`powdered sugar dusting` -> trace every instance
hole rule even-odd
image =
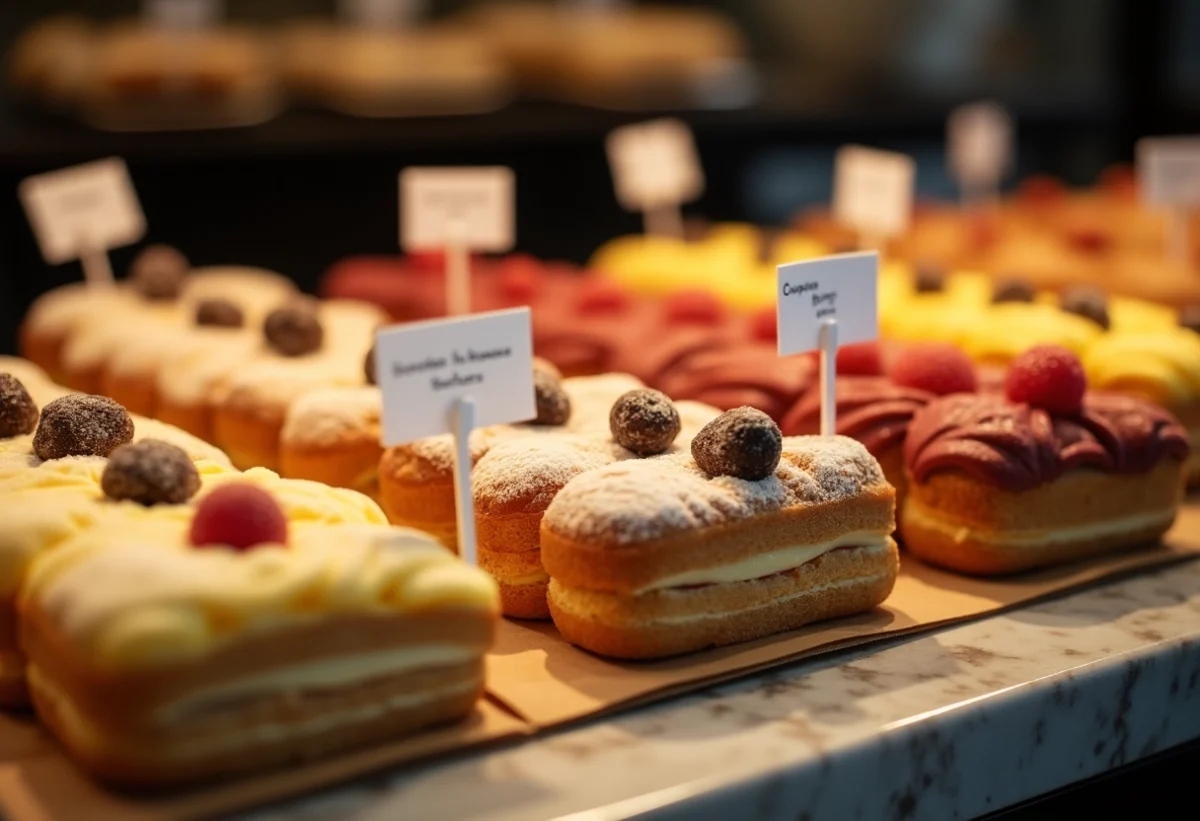
[[[320,389],[302,396],[289,408],[282,433],[282,441],[289,444],[326,447],[334,445],[348,436],[377,434],[382,407],[382,393],[376,386],[359,386],[353,387]]]
[[[576,476],[622,459],[634,458],[634,454],[611,441],[607,436],[560,433],[533,438],[521,437],[499,443],[480,459],[472,474],[473,495],[477,509],[484,510],[521,500],[529,510],[544,510],[559,489]]]
[[[652,459],[628,460],[584,472],[569,481],[556,496],[546,512],[546,525],[567,538],[621,545],[643,542],[688,530],[728,523],[786,507],[828,503],[850,498],[884,482],[881,468],[861,444],[845,437],[810,437],[784,437],[782,460],[774,475],[756,482],[725,476],[710,478],[700,470],[687,452]]]

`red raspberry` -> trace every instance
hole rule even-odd
[[[1099,229],[1093,228],[1080,228],[1070,232],[1067,237],[1069,245],[1080,252],[1087,253],[1103,253],[1109,250],[1113,244],[1111,236]]]
[[[687,290],[672,294],[666,298],[665,311],[668,322],[675,324],[716,325],[722,320],[724,313],[723,307],[718,299],[709,292],[701,290]]]
[[[1044,409],[1052,413],[1073,414],[1080,411],[1086,387],[1086,377],[1080,361],[1073,352],[1058,346],[1045,345],[1033,347],[1019,356],[1011,363],[1005,382],[1005,393],[1010,401],[1027,404]]]
[[[890,370],[889,376],[895,384],[941,395],[976,391],[977,386],[975,370],[970,358],[957,347],[947,343],[922,343],[909,346],[898,354]]]
[[[773,307],[768,309],[762,309],[753,316],[751,322],[752,335],[756,339],[774,344],[777,340],[777,310]]]
[[[579,312],[584,315],[592,315],[608,313],[618,313],[626,309],[632,301],[631,296],[620,286],[615,283],[604,280],[592,280],[584,282],[581,286],[577,304]]]
[[[193,546],[219,545],[243,550],[262,544],[287,544],[289,523],[279,505],[269,493],[250,483],[236,482],[218,487],[199,501],[191,524],[190,541]]]
[[[865,342],[845,346],[838,349],[836,357],[836,369],[839,374],[871,376],[883,375],[884,371],[882,349],[878,342]]]

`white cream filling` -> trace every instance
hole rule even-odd
[[[188,694],[156,710],[153,716],[155,723],[169,724],[184,720],[191,714],[199,713],[221,702],[281,692],[341,688],[384,675],[396,675],[422,669],[467,663],[480,655],[477,650],[459,645],[429,645],[385,650],[342,658],[318,660],[244,677]]]
[[[291,720],[284,724],[260,724],[243,727],[240,732],[230,731],[206,737],[189,736],[174,744],[160,743],[153,754],[157,759],[177,764],[212,757],[230,750],[241,750],[311,737],[334,728],[349,728],[384,718],[399,710],[417,708],[436,701],[465,693],[477,687],[479,682],[473,679],[436,689],[418,693],[395,694],[380,700],[313,715],[304,720]],[[147,751],[136,742],[130,743],[127,739],[107,737],[87,716],[78,711],[74,703],[55,683],[46,678],[36,666],[31,665],[28,671],[30,685],[46,695],[53,703],[58,716],[73,744],[92,751],[92,755],[111,755],[111,749],[126,747],[125,753],[140,757]]]
[[[854,531],[824,542],[786,547],[720,566],[691,570],[658,579],[635,591],[634,595],[658,590],[696,585],[734,583],[753,580],[800,567],[837,548],[853,546],[860,547],[875,547],[885,545],[890,538],[890,531]]]
[[[1084,541],[1127,532],[1137,531],[1152,525],[1169,523],[1175,516],[1175,508],[1133,515],[1105,521],[1061,528],[990,532],[946,521],[930,515],[920,503],[910,502],[904,512],[904,519],[918,524],[922,527],[948,534],[958,544],[969,540],[999,546],[1019,548],[1028,548],[1066,542]]]

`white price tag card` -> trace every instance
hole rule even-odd
[[[1167,137],[1163,138],[1144,138],[1138,141],[1136,151],[1139,181],[1143,198],[1149,203],[1162,206],[1184,206],[1191,207],[1200,205],[1200,137]]]
[[[901,234],[907,229],[912,205],[915,165],[911,157],[903,154],[850,145],[839,148],[836,157],[834,196],[834,211],[837,219],[867,235],[885,237]]]
[[[376,374],[383,398],[384,444],[389,446],[455,430],[451,415],[458,401],[468,397],[475,402],[475,427],[525,421],[537,416],[532,378],[533,368],[530,309],[519,308],[458,318],[411,323],[379,331],[375,351]]]
[[[628,211],[644,211],[670,205],[677,205],[697,199],[704,191],[704,177],[691,129],[681,120],[666,118],[643,123],[624,126],[613,130],[607,137],[606,148],[618,202]]]
[[[1011,163],[1013,128],[1011,118],[1003,107],[996,103],[982,102],[958,107],[951,114],[947,123],[947,132],[950,166],[961,184],[974,186],[997,186]]]
[[[426,14],[428,0],[339,0],[338,6],[339,16],[352,24],[366,27],[383,28],[404,26],[414,22]]]
[[[19,186],[19,196],[35,233],[43,257],[48,264],[59,264],[90,254],[135,243],[145,235],[146,221],[124,162],[116,157],[25,178]]]
[[[513,171],[504,167],[422,168],[406,168],[400,175],[400,243],[408,251],[438,249],[457,244],[477,251],[500,252],[510,250],[515,242],[514,208],[515,188]]]
[[[221,19],[223,10],[221,0],[143,0],[143,14],[153,24],[164,28],[185,29],[200,29],[213,26]]]
[[[782,357],[820,348],[821,326],[829,319],[836,321],[838,344],[842,345],[875,340],[878,336],[877,290],[879,258],[877,251],[844,254],[785,264],[777,267],[777,325],[778,352]]]

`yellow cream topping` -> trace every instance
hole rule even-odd
[[[22,594],[21,610],[39,609],[90,662],[105,669],[157,667],[194,659],[248,634],[278,629],[334,613],[395,614],[446,610],[495,612],[498,608],[498,590],[490,576],[459,561],[429,536],[417,531],[394,527],[301,525],[293,528],[287,546],[265,545],[245,551],[187,545],[187,523],[159,520],[107,525],[88,530],[35,561]]]
[[[1169,327],[1156,332],[1110,334],[1096,340],[1084,351],[1083,360],[1090,388],[1140,395],[1152,401],[1168,406],[1189,403],[1200,397],[1200,336],[1185,328]]]

